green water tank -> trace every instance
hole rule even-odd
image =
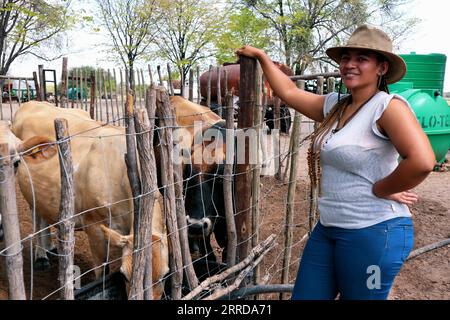
[[[443,88],[445,75],[446,55],[437,53],[427,54],[417,54],[414,51],[410,54],[399,54],[405,61],[407,66],[407,70],[406,74],[402,80],[402,82],[413,82],[413,89],[432,89],[439,90],[440,93],[443,93]]]
[[[434,151],[437,162],[442,163],[445,159],[447,152],[450,147],[450,107],[446,100],[440,95],[436,94],[436,90],[409,89],[404,91],[398,92],[398,94],[406,99],[413,109],[420,124],[428,138]]]

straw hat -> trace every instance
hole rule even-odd
[[[387,83],[390,84],[397,82],[402,79],[406,72],[406,62],[400,57],[392,52],[392,41],[387,34],[379,29],[366,25],[362,25],[355,30],[350,37],[346,45],[343,46],[333,47],[326,50],[326,54],[333,60],[338,63],[340,62],[342,54],[346,49],[365,49],[374,51],[379,53],[385,57],[389,64],[388,72],[385,75]]]

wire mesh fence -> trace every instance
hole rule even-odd
[[[7,258],[11,248],[19,246],[24,257],[25,292],[28,299],[57,299],[65,286],[57,285],[58,274],[53,267],[44,277],[34,269],[46,266],[46,257],[59,257],[60,252],[56,253],[49,237],[60,242],[62,238],[56,229],[64,222],[57,219],[60,203],[60,186],[58,153],[63,142],[70,141],[73,156],[75,207],[73,219],[76,230],[84,231],[85,235],[76,235],[74,276],[75,290],[96,280],[100,287],[95,298],[112,298],[106,289],[111,279],[107,271],[120,271],[126,276],[125,295],[129,298],[144,297],[171,299],[175,298],[198,299],[237,298],[231,295],[236,290],[271,284],[293,284],[301,252],[310,228],[308,210],[311,198],[307,183],[306,152],[309,136],[315,124],[307,119],[298,122],[293,133],[280,133],[280,121],[294,117],[293,111],[281,116],[279,107],[275,108],[273,117],[274,127],[271,131],[265,123],[264,81],[256,75],[259,89],[251,109],[244,107],[245,99],[237,101],[225,83],[215,82],[227,93],[216,112],[228,116],[231,127],[210,108],[191,103],[186,99],[165,96],[171,89],[153,88],[154,100],[147,90],[151,77],[140,70],[136,71],[135,91],[131,93],[124,81],[126,70],[96,71],[89,74],[81,69],[67,74],[66,107],[40,114],[23,109],[13,120],[12,132],[25,142],[15,151],[20,160],[16,177],[22,195],[17,192],[20,219],[26,219],[27,225],[21,225],[21,240],[6,244],[0,251],[0,255]],[[158,185],[133,194],[128,180],[127,155],[127,137],[133,140],[152,135]],[[140,227],[136,223],[145,207],[136,212],[134,203],[143,204],[150,197],[154,197],[151,213],[151,240],[139,243],[135,239]],[[229,181],[232,186],[232,215],[238,223],[241,215],[248,214],[245,226],[248,230],[236,237],[244,225],[237,223],[232,231],[226,223],[224,185]],[[137,114],[147,115],[146,121],[156,124],[127,134],[127,92],[134,95],[132,114],[138,122]],[[53,122],[56,118],[67,118],[69,134],[64,140],[55,141]],[[145,278],[133,289],[135,256],[143,251]],[[237,185],[240,176],[246,176],[253,185],[244,208],[236,203],[244,198]],[[235,120],[236,109],[239,118],[244,113],[257,114],[252,124],[239,128]],[[171,230],[167,227],[169,207],[178,211],[182,205],[186,219],[178,215]],[[230,259],[229,252],[244,246],[248,248],[244,257],[238,249],[237,259]],[[27,117],[30,123],[39,124],[35,130],[27,131],[27,122],[16,124]],[[225,174],[223,164],[232,165],[232,174]],[[235,249],[228,246],[230,238],[237,238]],[[48,279],[42,288],[36,288],[40,278]],[[301,169],[290,175],[291,163]],[[140,158],[145,157],[144,150],[133,150]],[[29,141],[35,134],[48,139]],[[174,264],[176,254],[180,254],[181,264]],[[152,113],[149,108],[152,104],[156,110],[170,111]],[[270,294],[261,298],[278,299],[278,295]],[[159,150],[169,146],[173,155]],[[293,218],[286,218],[285,211],[293,211]],[[184,250],[184,254],[173,252],[173,247]],[[243,164],[245,170],[237,171],[236,167]],[[190,84],[201,82],[191,77]],[[296,154],[301,155],[297,161],[291,157]],[[175,193],[168,200],[171,187]],[[168,173],[169,177],[162,180],[160,176]],[[6,278],[0,281],[6,289]],[[153,258],[149,268],[148,261],[149,255]],[[289,285],[280,291],[289,292]],[[74,112],[70,109],[79,109],[85,112]],[[140,164],[140,178],[144,175]],[[247,154],[252,149],[254,158]],[[182,245],[174,246],[176,240]],[[243,148],[247,144],[253,148]],[[292,233],[287,243],[287,235]]]

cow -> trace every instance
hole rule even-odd
[[[225,138],[225,121],[208,108],[189,101],[179,96],[172,96],[170,100],[176,114],[177,123],[180,128],[177,133],[181,148],[190,156],[184,157],[183,168],[184,191],[190,249],[192,254],[197,254],[214,263],[217,259],[213,251],[210,240],[213,233],[217,243],[221,248],[226,248],[227,242],[227,233],[224,204],[223,185],[224,164],[226,153],[226,145],[220,141],[219,137]],[[196,124],[201,123],[201,131],[195,132]],[[205,263],[199,261],[199,265]]]
[[[114,246],[107,247],[110,241],[114,244],[111,233],[105,232],[103,225],[121,235],[130,235],[133,218],[133,206],[131,189],[129,184],[124,156],[127,151],[124,128],[105,125],[91,119],[88,113],[82,110],[57,108],[48,103],[32,101],[24,104],[15,114],[11,130],[15,137],[21,141],[19,149],[26,151],[17,171],[17,177],[22,194],[31,207],[34,202],[37,214],[50,224],[57,223],[60,203],[60,178],[59,161],[55,144],[54,121],[57,117],[67,119],[69,132],[72,137],[71,146],[74,171],[76,228],[86,231],[95,267],[95,274],[97,278],[101,276],[103,263],[113,261],[116,256],[123,256],[124,247]],[[168,249],[164,222],[159,201],[155,201],[152,233],[160,241],[162,253],[155,258],[153,263],[158,279],[153,279],[153,283],[161,280],[161,275],[168,271]],[[37,258],[47,259],[46,252],[38,249]]]

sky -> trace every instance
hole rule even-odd
[[[444,54],[450,59],[450,39],[448,35],[449,23],[450,1],[446,0],[412,0],[410,5],[407,7],[409,15],[419,18],[421,20],[419,24],[411,34],[399,45],[399,50],[395,53],[407,53],[414,52],[421,54],[439,53]],[[76,52],[68,54],[69,68],[88,64],[105,68],[114,68],[117,64],[110,60],[105,54],[100,44],[104,43],[107,40],[102,36],[93,32],[89,32],[85,30],[76,30],[70,33],[72,49]],[[52,62],[43,62],[33,57],[27,57],[16,61],[12,64],[10,75],[30,77],[33,71],[37,71],[37,64],[44,64],[44,68],[56,69],[58,77],[61,73],[62,59],[58,59]],[[444,84],[444,92],[450,92],[450,60],[446,65],[446,74]],[[84,3],[84,7],[87,8],[86,4],[89,0],[83,0],[79,3]]]

